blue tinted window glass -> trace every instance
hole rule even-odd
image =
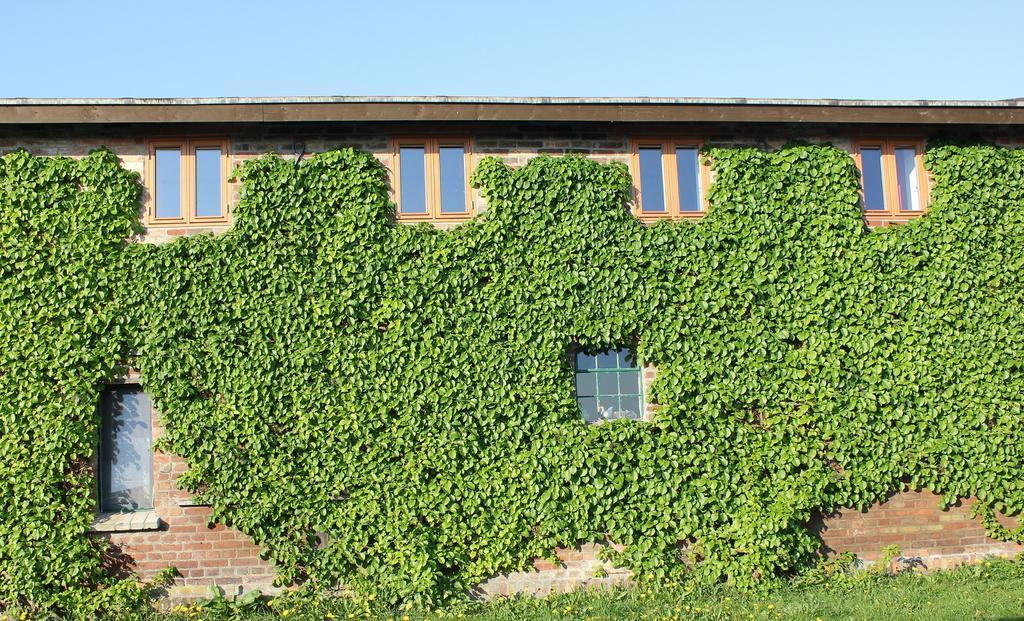
[[[619,375],[619,391],[623,394],[640,394],[639,377],[639,373],[628,373]]]
[[[467,212],[465,173],[465,150],[462,146],[450,147],[441,146],[440,151],[440,183],[441,203],[440,207],[441,213],[463,213]]]
[[[587,396],[593,396],[597,394],[597,375],[589,373],[578,373],[577,378],[576,389],[577,395],[582,397]]]
[[[621,418],[640,419],[643,417],[643,413],[641,403],[641,398],[638,396],[623,396],[619,401],[619,409],[618,413]]]
[[[665,212],[665,207],[662,156],[662,149],[658,147],[640,147],[639,152],[640,180],[641,195],[640,199],[642,212]]]
[[[862,178],[864,193],[864,211],[885,211],[885,204],[882,165],[882,153],[880,148],[862,148],[860,151],[862,171]]]
[[[623,417],[622,416],[619,410],[619,400],[617,396],[612,395],[608,396],[599,396],[598,401],[598,413],[600,417],[606,420],[615,420]]]
[[[196,178],[196,217],[218,217],[222,215],[222,193],[221,150],[217,148],[197,148],[195,154]]]
[[[702,212],[701,199],[699,156],[699,150],[695,147],[677,148],[676,155],[678,182],[680,201],[680,211],[685,212]]]
[[[598,412],[598,399],[595,397],[581,397],[577,399],[585,421],[589,423],[595,422],[602,419]]]
[[[596,367],[596,356],[580,352],[576,355],[576,366],[577,370],[592,369]]]
[[[921,209],[919,179],[917,164],[917,150],[912,147],[900,147],[895,149],[895,154],[897,173],[897,179],[900,201],[900,210],[905,211],[917,211]]]
[[[400,202],[399,209],[402,214],[427,214],[425,163],[425,149],[421,146],[413,146],[411,147],[400,147]]]
[[[179,148],[157,148],[155,152],[155,210],[157,218],[181,218],[181,153]]]
[[[99,460],[100,508],[102,512],[120,512],[152,508],[152,454],[151,405],[147,394],[135,386],[111,387],[104,393],[101,405],[102,413],[102,428]]]
[[[598,368],[604,368],[613,369],[617,367],[617,358],[615,350],[609,350],[600,353],[596,356]]]

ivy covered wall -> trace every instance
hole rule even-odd
[[[805,524],[816,510],[867,505],[908,484],[937,491],[948,501],[977,495],[987,515],[1023,507],[1024,289],[1024,153],[990,146],[933,145],[926,157],[935,184],[928,216],[897,228],[868,231],[859,210],[856,171],[848,154],[832,147],[795,145],[770,153],[749,149],[710,149],[716,179],[704,221],[640,225],[623,207],[630,186],[626,168],[573,157],[538,157],[519,170],[485,159],[474,175],[489,205],[487,213],[449,232],[390,224],[386,172],[372,155],[346,149],[315,155],[298,164],[270,156],[246,163],[239,174],[245,186],[231,232],[155,246],[122,242],[135,226],[137,186],[108,152],[77,162],[15,154],[3,158],[0,305],[11,319],[3,328],[5,394],[1,400],[3,491],[26,502],[0,509],[0,532],[8,533],[0,557],[0,601],[57,607],[61,589],[95,599],[99,558],[83,536],[92,513],[88,477],[79,465],[90,456],[99,383],[121,362],[137,365],[167,427],[166,449],[186,458],[192,471],[181,483],[212,504],[215,518],[250,535],[280,566],[282,580],[320,586],[342,583],[387,599],[445,600],[499,571],[521,568],[560,545],[588,541],[624,544],[607,554],[645,579],[722,581],[753,588],[810,566],[818,543]],[[651,421],[584,425],[575,403],[567,347],[603,348],[626,343],[659,369],[651,397],[659,406]],[[40,507],[61,506],[57,520]]]
[[[64,158],[33,158],[22,150],[0,158],[0,382],[0,556],[0,605],[82,610],[82,618],[88,618],[89,608],[131,593],[130,585],[115,587],[97,598],[89,587],[114,585],[100,567],[100,548],[84,536],[94,516],[91,473],[88,467],[94,448],[99,383],[116,373],[115,364],[125,358],[126,344],[135,338],[130,328],[133,289],[126,259],[128,238],[137,232],[139,180],[121,168],[115,155],[102,151],[77,161]]]

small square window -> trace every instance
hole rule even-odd
[[[198,139],[184,140],[155,140],[149,142],[149,156],[146,167],[146,183],[149,193],[146,212],[146,220],[149,225],[196,225],[227,222],[227,202],[228,148],[226,140]]]
[[[924,144],[919,140],[893,139],[859,140],[855,145],[854,155],[861,177],[862,206],[870,225],[904,221],[925,213],[927,197],[927,179],[923,164]]]
[[[632,141],[632,152],[635,212],[643,220],[702,217],[706,210],[706,191],[710,174],[708,167],[701,160],[700,151],[704,142],[693,139],[674,139],[655,138],[651,139],[636,139]]]
[[[101,421],[97,465],[99,507],[100,513],[115,513],[153,509],[152,444],[152,410],[149,396],[136,385],[126,384],[108,386],[102,394],[100,406]]]
[[[421,221],[455,221],[464,220],[472,216],[471,194],[468,184],[471,156],[468,139],[460,138],[398,138],[393,140],[393,187],[398,220]]]
[[[642,421],[644,412],[641,371],[631,348],[622,347],[617,349],[592,353],[578,352],[575,356],[576,397],[584,420],[589,423],[624,418]]]

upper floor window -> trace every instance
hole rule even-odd
[[[153,509],[152,446],[152,410],[149,397],[137,384],[109,385],[103,393],[100,406],[101,422],[97,473],[99,497],[99,508],[101,513],[115,513]]]
[[[471,171],[471,156],[469,140],[464,138],[421,138],[394,138],[392,163],[394,196],[399,220],[427,221],[432,220],[464,220],[472,215],[471,193],[468,182]]]
[[[227,222],[228,184],[228,142],[221,139],[193,139],[188,140],[155,140],[149,142],[149,154],[146,170],[146,184],[149,194],[147,206],[147,223],[152,224],[201,224]]]
[[[631,157],[633,172],[636,214],[643,220],[667,218],[702,217],[706,210],[705,193],[709,183],[709,169],[701,160],[700,153],[703,143],[696,139],[675,139],[653,138],[633,140],[631,144]]]
[[[575,358],[576,395],[583,417],[588,423],[623,418],[638,420],[643,418],[644,407],[641,372],[632,348],[622,347],[593,354],[577,351]]]
[[[861,174],[863,210],[870,220],[906,219],[924,214],[927,198],[927,178],[923,163],[924,144],[921,140],[887,139],[857,141],[855,145],[855,160]]]

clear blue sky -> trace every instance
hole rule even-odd
[[[2,0],[0,97],[153,97],[352,95],[627,96],[993,99],[1024,97],[1024,0],[603,0],[351,1],[255,0],[160,0],[104,1]]]

